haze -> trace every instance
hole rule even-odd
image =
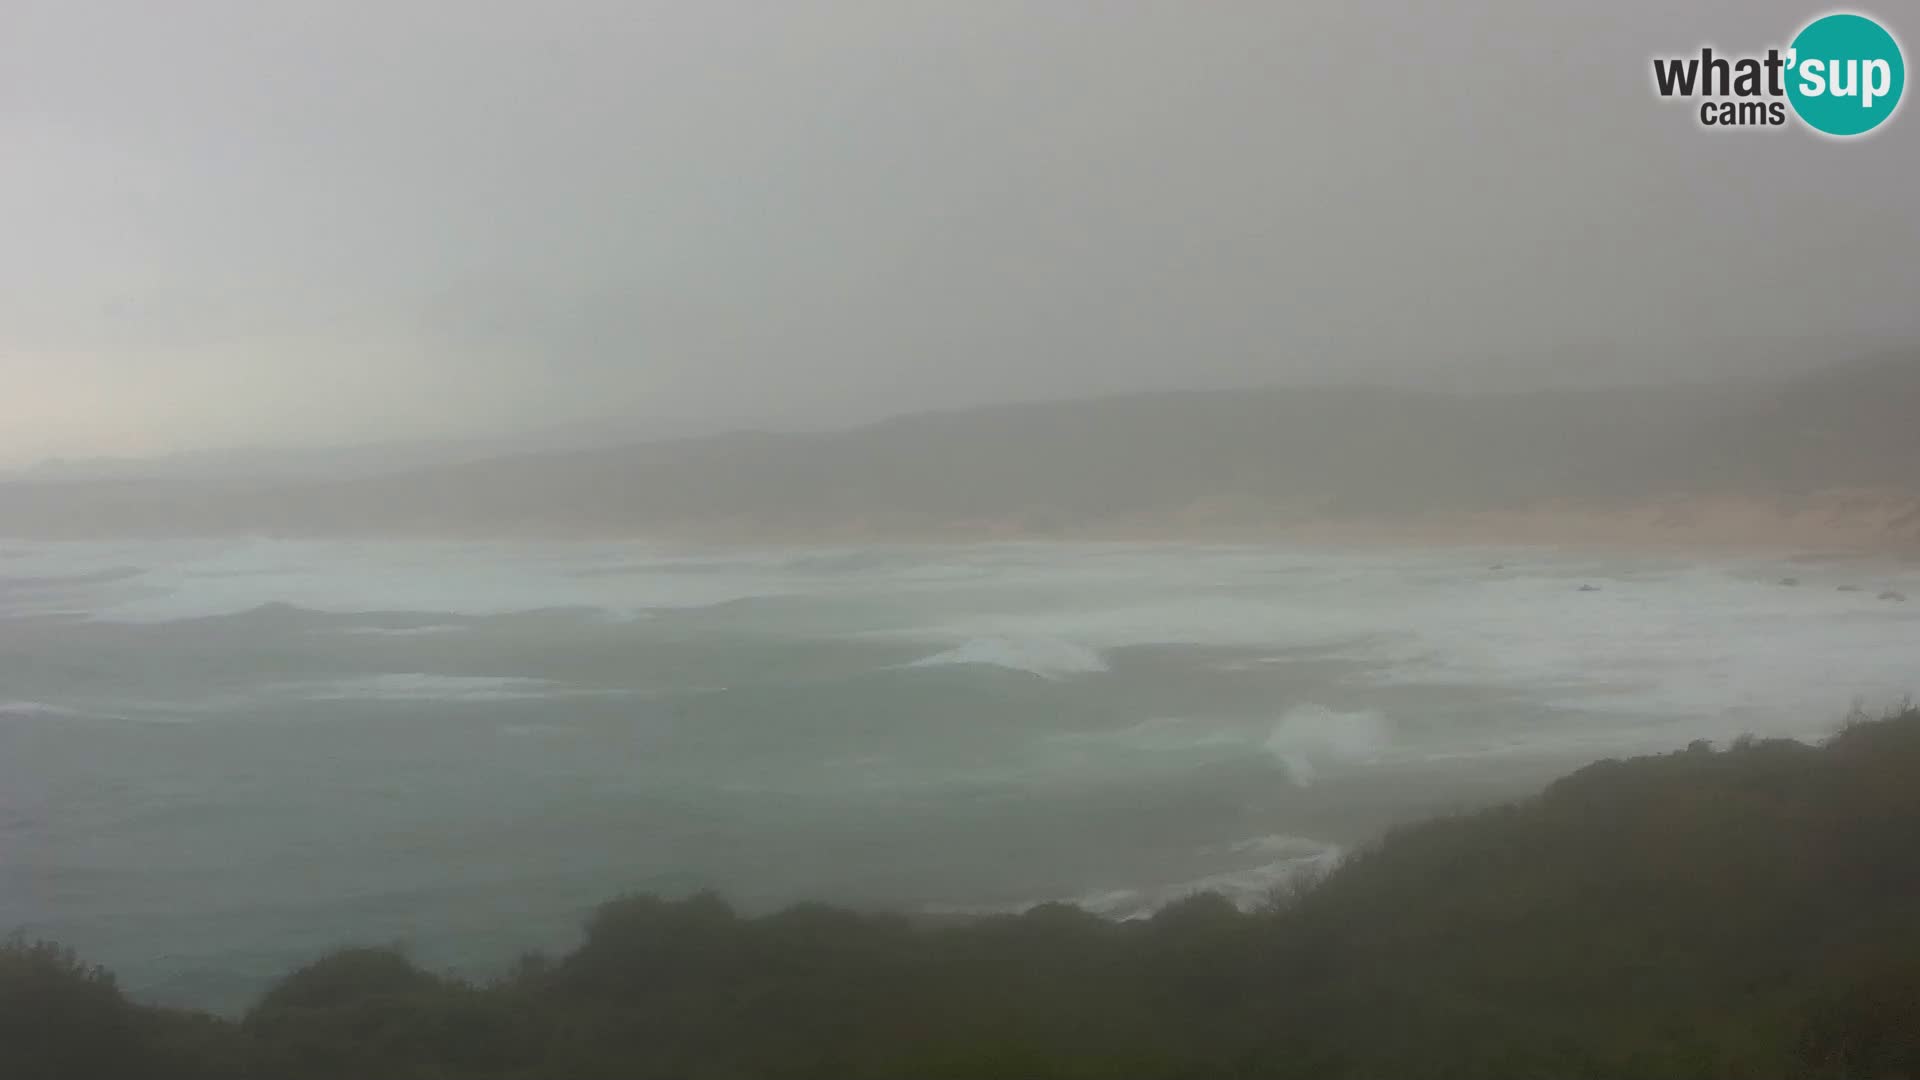
[[[100,2],[13,0],[0,30],[0,463],[230,446],[447,438],[611,422],[632,433],[845,424],[911,409],[1137,390],[1353,380],[1488,388],[1716,375],[1798,363],[1838,342],[1912,336],[1920,275],[1914,119],[1846,145],[1788,133],[1708,133],[1648,89],[1647,57],[1700,46],[1758,49],[1783,40],[1810,14],[1803,4],[1614,4],[1584,9],[1495,2],[1449,13],[1267,4],[761,4]]]

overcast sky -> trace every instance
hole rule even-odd
[[[1818,8],[1776,0],[1319,4],[1086,0],[788,3],[429,0],[5,0],[0,3],[0,462],[246,444],[433,438],[629,417],[637,425],[834,424],[908,409],[1135,389],[1361,377],[1463,384],[1657,374],[1741,362],[1710,343],[1920,334],[1920,119],[1909,102],[1889,128],[1861,142],[1826,142],[1801,130],[1703,132],[1688,106],[1652,96],[1649,56],[1783,44]]]

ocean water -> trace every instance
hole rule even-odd
[[[1248,902],[1398,822],[1520,794],[1583,762],[1752,733],[1817,739],[1856,701],[1889,705],[1920,686],[1920,570],[1824,560],[1602,558],[1523,550],[1349,551],[1255,547],[1013,545],[703,552],[624,544],[312,543],[263,541],[0,545],[0,928],[55,938],[112,967],[138,998],[234,1010],[295,965],[341,944],[401,942],[424,964],[484,976],[529,948],[566,949],[591,905],[622,892],[718,889],[747,911],[808,899],[938,913],[1008,910],[1055,898],[1123,918],[1200,888]]]

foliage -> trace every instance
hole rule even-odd
[[[808,904],[750,919],[709,893],[677,901],[637,895],[606,903],[589,920],[583,945],[563,958],[528,957],[501,981],[481,987],[422,971],[393,949],[342,950],[286,977],[238,1023],[129,1004],[109,976],[56,946],[13,939],[0,948],[0,1075],[28,1080],[106,1077],[441,1078],[734,1078],[1459,1077],[1920,1077],[1920,709],[1877,720],[1859,719],[1820,747],[1767,739],[1587,767],[1524,802],[1398,829],[1321,880],[1246,914],[1210,893],[1185,899],[1144,920],[1115,924],[1062,904],[978,920],[919,921]]]

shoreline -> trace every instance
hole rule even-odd
[[[1791,499],[1730,497],[1607,504],[1568,501],[1506,508],[1407,513],[1337,514],[1310,511],[1288,512],[1231,501],[1200,500],[1178,511],[1065,523],[1046,511],[946,520],[899,514],[866,514],[838,521],[759,521],[747,519],[659,522],[649,526],[525,523],[499,528],[425,522],[385,527],[256,527],[62,530],[9,535],[0,523],[0,543],[33,543],[267,539],[301,541],[632,543],[668,548],[745,549],[865,546],[966,546],[995,544],[1277,546],[1444,550],[1509,550],[1517,548],[1622,556],[1719,556],[1783,558],[1806,562],[1920,561],[1920,496],[1870,491],[1834,491]]]

